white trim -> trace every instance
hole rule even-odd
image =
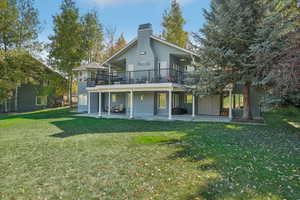
[[[192,116],[194,119],[195,115],[195,96],[193,93],[193,97],[192,110]]]
[[[35,105],[38,106],[46,106],[48,102],[47,96],[36,96],[36,101]],[[44,102],[43,104],[42,99],[41,100],[41,104],[38,104],[38,99],[39,97],[47,99],[46,100],[45,104]]]
[[[102,117],[102,92],[99,92],[99,111],[98,116],[101,117]]]
[[[171,47],[175,48],[188,54],[190,54],[198,57],[198,55],[192,51],[189,50],[181,47],[177,45],[173,44],[162,39],[157,37],[157,36],[156,36],[153,35],[149,37],[155,40]]]
[[[88,92],[88,114],[92,113],[91,112],[91,92]]]
[[[108,115],[111,115],[111,93],[109,90],[108,95],[109,95],[108,100]]]
[[[172,90],[169,90],[169,115],[168,119],[171,120],[172,120]]]
[[[185,91],[185,87],[182,85],[171,83],[149,83],[147,84],[130,84],[110,85],[103,85],[94,87],[90,87],[86,89],[89,91],[104,91],[109,92],[107,91],[124,92],[128,91],[130,92],[131,90],[136,91],[167,91],[170,89],[178,91]]]
[[[133,116],[133,92],[131,89],[130,94],[130,117],[132,120]]]

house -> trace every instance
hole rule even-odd
[[[6,101],[2,104],[0,104],[0,113],[17,112],[26,112],[38,110],[46,108],[60,107],[63,103],[63,96],[58,95],[54,92],[49,94],[53,85],[53,80],[60,81],[62,83],[66,81],[64,77],[58,73],[49,68],[37,59],[33,58],[39,64],[43,67],[44,74],[46,78],[42,83],[29,79],[25,84],[24,82],[11,91],[11,98]]]
[[[242,114],[243,102],[243,96],[241,91],[238,87],[234,88],[227,88],[222,95],[206,95],[197,96],[187,92],[185,81],[189,73],[194,73],[193,61],[200,58],[193,52],[165,41],[153,34],[152,28],[152,24],[144,24],[139,26],[137,38],[132,41],[124,48],[101,64],[93,63],[88,64],[75,69],[78,74],[78,111],[96,115],[100,117],[106,117],[118,115],[128,118],[152,118],[156,116],[168,119],[176,119],[177,116],[184,116],[192,118],[200,116],[208,116],[230,118],[236,117]],[[260,107],[259,102],[260,96],[253,89],[251,99],[253,117],[260,117]]]

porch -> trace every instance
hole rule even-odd
[[[194,117],[191,115],[172,115],[172,117],[170,120],[168,116],[155,115],[153,116],[140,116],[133,118],[136,120],[156,121],[180,121],[199,122],[215,122],[228,123],[231,121],[228,117],[224,116],[214,116],[198,115]],[[92,113],[88,114],[89,113],[85,113],[83,114],[78,114],[75,116],[84,117],[97,118],[116,119],[131,119],[129,115],[123,114],[115,114],[102,113],[102,116],[100,116],[96,113]]]

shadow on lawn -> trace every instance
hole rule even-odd
[[[198,169],[204,174],[209,170],[214,172],[220,176],[214,179],[208,179],[205,184],[200,183],[198,193],[190,195],[185,199],[207,199],[211,200],[220,199],[282,199],[296,199],[300,197],[299,175],[300,171],[299,165],[300,161],[300,143],[299,138],[300,130],[284,124],[279,125],[274,128],[272,123],[267,126],[254,126],[217,124],[208,123],[204,124],[199,124],[194,128],[189,130],[186,135],[182,139],[182,149],[178,151],[169,157],[170,159],[179,158],[188,158],[188,160],[198,164]]]
[[[299,112],[290,111],[287,113],[268,113],[266,117],[267,126],[254,126],[214,123],[167,122],[146,121],[138,120],[123,120],[99,119],[79,117],[75,117],[66,110],[60,110],[56,111],[35,113],[11,117],[17,117],[31,119],[50,119],[50,123],[59,128],[62,132],[51,135],[52,137],[63,138],[79,135],[86,134],[123,133],[128,132],[142,132],[183,131],[187,134],[179,141],[163,141],[161,145],[169,145],[178,143],[182,148],[168,158],[170,159],[186,158],[190,161],[195,162],[198,166],[199,172],[213,171],[220,176],[209,179],[205,182],[199,182],[199,191],[185,198],[188,199],[245,199],[296,199],[300,197],[299,178],[300,170],[299,166],[300,160],[300,144],[299,139],[300,129],[290,125],[289,121],[299,120]],[[151,137],[146,143],[155,143]]]

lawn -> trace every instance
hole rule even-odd
[[[98,119],[74,117],[67,109],[52,110],[0,118],[0,199],[125,199],[170,199],[174,200],[207,199],[215,200],[224,199],[228,200],[243,199],[281,199],[296,200],[300,198],[300,111],[294,108],[288,108],[265,114],[267,125],[249,125],[214,123],[171,122],[155,122],[143,121]]]

